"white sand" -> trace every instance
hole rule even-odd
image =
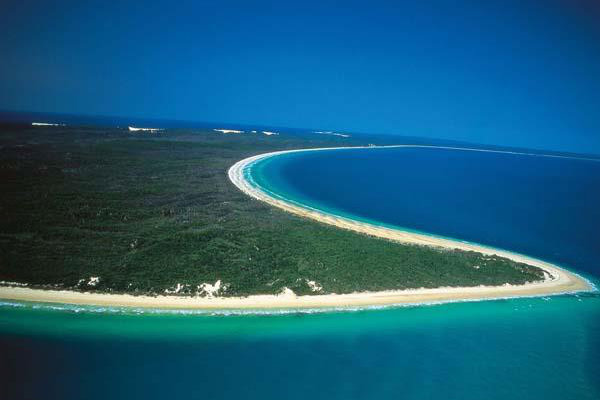
[[[292,291],[286,288],[280,295],[261,295],[245,297],[227,297],[141,296],[87,293],[68,291],[31,289],[24,287],[0,287],[0,298],[18,300],[77,304],[127,306],[159,308],[210,309],[302,308],[357,307],[383,305],[394,305],[464,301],[519,297],[542,296],[595,290],[593,286],[587,281],[579,276],[552,264],[523,255],[476,244],[388,228],[327,214],[317,210],[307,208],[273,197],[254,186],[244,178],[243,170],[255,161],[278,154],[309,150],[293,150],[263,154],[239,161],[230,168],[228,174],[231,181],[246,194],[291,213],[345,229],[402,243],[432,246],[448,249],[458,249],[478,252],[489,255],[496,255],[542,268],[546,273],[546,280],[520,285],[462,287],[446,287],[431,289],[417,289],[375,292],[362,292],[358,293],[296,296]],[[498,152],[502,151],[445,147],[441,148],[471,151]],[[426,146],[400,145],[387,147],[432,147]],[[212,293],[220,283],[219,282],[209,288]],[[310,149],[310,151],[329,150],[331,149]],[[547,157],[566,157],[549,155]],[[516,154],[528,154],[512,152]]]
[[[32,122],[31,125],[34,126],[65,126],[65,124],[50,123],[40,122]]]
[[[340,137],[347,138],[351,136],[348,134],[338,133],[330,131],[315,131],[314,133],[325,135],[329,135],[338,136]]]
[[[241,130],[223,129],[213,129],[213,131],[220,132],[224,134],[240,134],[245,132]]]
[[[139,132],[137,131],[143,132],[147,131],[152,133],[157,132],[163,130],[159,128],[148,128],[136,127],[128,126],[128,130],[132,132]]]

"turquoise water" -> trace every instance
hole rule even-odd
[[[270,316],[218,316],[151,314],[122,314],[5,307],[0,315],[3,391],[10,398],[161,398],[172,396],[219,399],[223,398],[298,399],[306,398],[367,399],[391,398],[508,399],[594,399],[600,397],[600,385],[597,378],[600,356],[600,299],[596,294],[535,299],[510,300],[337,313],[297,314]]]
[[[302,312],[240,315],[229,313],[165,312],[0,302],[0,354],[1,398],[88,398],[200,398],[287,399],[316,398],[339,399],[428,399],[600,399],[600,296],[596,293],[563,296],[326,313]],[[480,154],[474,159],[466,155],[391,151],[377,154],[368,150],[361,153],[321,153],[318,160],[307,154],[277,158],[252,171],[253,177],[279,194],[351,216],[347,195],[327,198],[328,192],[344,193],[350,181],[365,188],[358,196],[372,206],[358,208],[360,218],[497,246],[545,258],[571,267],[596,281],[600,275],[597,260],[600,249],[596,237],[583,239],[581,233],[598,226],[597,195],[599,174],[593,162],[539,158],[509,159],[512,168],[501,155]],[[322,188],[315,191],[304,180]],[[384,219],[375,214],[385,209]],[[403,178],[418,175],[411,182]],[[494,184],[484,184],[492,176]],[[379,190],[382,180],[389,183]]]

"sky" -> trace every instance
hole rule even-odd
[[[0,4],[0,109],[11,110],[211,121],[427,137],[492,144],[600,154],[600,2],[594,0],[380,1],[237,1],[189,2],[167,1],[121,2],[3,0]]]

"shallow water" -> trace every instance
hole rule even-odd
[[[181,396],[216,398],[305,398],[308,394],[315,398],[424,398],[438,397],[462,399],[499,398],[594,399],[600,395],[600,388],[596,373],[600,367],[600,297],[596,294],[452,304],[381,310],[308,314],[225,316],[178,315],[149,313],[137,314],[61,311],[29,307],[3,308],[0,314],[3,390],[11,398],[110,398]]]
[[[196,398],[302,398],[377,399],[381,398],[520,399],[599,399],[600,391],[600,295],[595,293],[544,298],[518,299],[343,312],[278,313],[242,315],[64,306],[40,305],[8,302],[0,303],[1,398],[161,398],[177,396]],[[454,153],[433,154],[415,149],[406,152],[375,150],[327,153],[311,153],[274,159],[253,170],[256,180],[281,194],[343,214],[359,213],[362,218],[506,248],[567,265],[597,281],[599,248],[597,238],[588,236],[598,224],[599,166],[590,162],[535,157],[514,159],[502,155]],[[351,189],[358,185],[365,189],[357,193]]]

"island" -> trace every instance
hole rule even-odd
[[[593,287],[581,277],[555,265],[526,256],[478,245],[373,225],[312,210],[274,198],[246,180],[243,171],[255,161],[285,152],[311,149],[379,146],[385,143],[348,135],[259,135],[244,131],[232,136],[226,128],[163,130],[131,133],[129,129],[86,127],[2,125],[1,131],[0,165],[2,173],[0,248],[0,299],[119,306],[176,308],[327,308],[396,305],[548,295],[589,290]]]

